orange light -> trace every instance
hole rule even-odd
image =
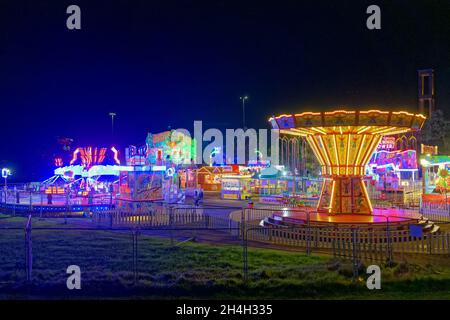
[[[322,152],[325,154],[327,163],[330,165],[331,165],[331,160],[328,154],[328,150],[324,147],[325,150]],[[325,145],[323,141],[322,136],[318,136],[318,137],[320,141],[322,146],[326,146]],[[320,148],[319,149],[320,151]]]
[[[332,182],[332,186],[331,195],[329,207],[329,213],[331,213],[333,206],[334,197],[335,185],[336,181],[334,179]]]
[[[321,165],[325,165],[324,159],[323,157],[318,150],[315,144],[314,139],[310,136],[309,136],[306,138],[310,145],[313,152],[319,161]]]
[[[292,117],[292,115],[284,114],[278,116],[276,116],[275,119],[279,119],[285,117]]]
[[[378,113],[381,114],[389,114],[389,111],[385,111],[377,110],[371,109],[373,110],[364,111],[360,111],[360,114]]]
[[[323,114],[328,115],[333,115],[338,113],[351,114],[356,114],[356,112],[354,111],[338,110],[334,110],[336,111],[326,112]]]
[[[340,164],[339,160],[337,144],[336,135],[333,135],[333,138],[335,150],[336,161],[336,165],[339,165]]]
[[[349,163],[349,157],[350,145],[351,135],[349,135],[348,138],[347,146],[346,163],[346,175],[348,175]]]
[[[357,134],[361,134],[366,131],[370,129],[372,127],[366,126],[363,127],[363,128],[358,131],[357,130]]]
[[[318,112],[302,112],[304,113],[296,114],[295,113],[295,117],[301,117],[307,115],[319,115],[322,113]]]
[[[361,179],[362,188],[365,195],[365,198],[368,199],[369,199],[369,197],[364,181]],[[371,202],[368,200],[367,202],[369,206],[370,210],[370,212],[373,212],[373,208]]]
[[[316,127],[311,127],[310,129],[322,134],[327,134],[327,132],[323,130]]]
[[[71,165],[76,161],[77,157],[77,155],[79,152],[80,151],[78,147],[75,151],[74,149],[72,160],[70,162]]]
[[[359,162],[359,158],[361,154],[364,143],[366,136],[367,135],[363,135],[362,139],[358,147],[358,151],[355,163],[355,165],[359,165],[360,164]]]
[[[118,151],[114,146],[113,148],[112,146],[111,151],[113,151],[114,155],[114,159],[116,163],[116,164],[120,165],[120,160],[118,158]]]

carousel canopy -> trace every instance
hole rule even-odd
[[[261,170],[259,178],[264,179],[271,179],[279,177],[281,175],[281,171],[278,169],[272,166]]]

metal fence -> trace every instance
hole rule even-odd
[[[0,193],[1,197],[0,206],[0,212],[15,215],[22,215],[26,216],[30,213],[42,217],[62,216],[67,215],[79,216],[86,212],[91,211],[108,210],[115,206],[116,202],[111,194],[98,194],[91,198],[84,197],[66,194],[51,195],[51,197],[42,191],[17,189],[3,189]]]
[[[36,227],[32,225],[33,215],[28,216],[26,225],[0,229],[0,235],[6,244],[8,236],[17,244],[17,237],[25,237],[25,249],[14,248],[13,261],[0,261],[2,265],[8,265],[13,272],[0,278],[10,279],[5,281],[8,285],[17,280],[25,278],[29,282],[35,281],[51,263],[55,263],[61,250],[70,250],[75,257],[86,249],[86,265],[93,264],[91,269],[102,275],[102,265],[125,259],[130,262],[124,270],[108,268],[107,273],[124,272],[127,279],[134,283],[147,278],[148,274],[142,271],[142,260],[148,259],[139,254],[140,242],[150,237],[170,240],[170,248],[195,239],[216,245],[231,244],[242,247],[242,274],[244,281],[248,281],[249,264],[248,259],[248,247],[266,247],[278,249],[291,249],[308,254],[318,253],[351,261],[355,266],[362,261],[391,262],[402,256],[410,254],[433,255],[450,255],[450,232],[446,231],[424,234],[420,237],[412,235],[408,228],[398,229],[388,223],[377,227],[365,225],[345,225],[323,226],[311,224],[309,218],[310,210],[302,209],[283,208],[288,212],[292,211],[304,215],[306,223],[294,226],[278,225],[265,226],[260,224],[262,220],[272,216],[278,209],[255,209],[174,206],[151,203],[140,204],[103,211],[93,211],[89,219],[81,219],[80,225],[71,225],[59,227]],[[101,235],[109,240],[110,245],[122,253],[115,256],[114,251],[96,245],[96,238],[92,235],[92,231],[109,232]],[[50,243],[45,239],[49,232],[63,233],[64,243]],[[76,241],[81,237],[92,237],[92,244],[87,248],[79,248]],[[61,266],[70,262],[66,251]],[[54,259],[48,260],[49,252],[54,255]],[[9,256],[12,254],[8,248]]]
[[[450,222],[450,206],[449,206],[444,203],[422,203],[421,210],[421,212],[423,215],[431,220],[438,222]]]
[[[160,276],[164,282],[164,272],[171,273],[170,269],[156,272],[152,266],[165,260],[163,254],[175,260],[180,253],[196,259],[200,255],[205,262],[214,258],[200,248],[184,245],[193,240],[193,234],[202,239],[202,232],[207,231],[221,234],[221,239],[225,239],[227,243],[239,246],[243,243],[238,238],[239,232],[229,226],[221,227],[222,219],[210,218],[199,212],[173,212],[173,225],[167,220],[154,220],[156,224],[131,224],[129,219],[121,220],[127,223],[122,226],[116,225],[112,228],[91,223],[82,226],[66,225],[60,227],[40,225],[47,220],[36,219],[29,215],[25,227],[13,222],[12,226],[0,228],[0,248],[3,252],[0,256],[0,294],[14,294],[17,290],[32,289],[38,290],[40,286],[65,291],[66,268],[70,265],[79,265],[83,272],[83,283],[88,283],[91,288],[107,283],[112,287],[117,279],[126,280],[126,286],[138,287],[149,281],[155,282]],[[159,247],[159,252],[154,254],[148,248],[145,255],[140,252],[149,247]],[[184,263],[187,267],[190,263],[180,258],[181,267],[177,265],[177,269],[184,269]],[[244,272],[242,267],[235,272]],[[188,274],[195,270],[186,270]],[[213,281],[214,277],[205,280]],[[242,259],[241,252],[237,256]],[[39,222],[38,226],[32,225]],[[198,218],[202,215],[203,219]]]

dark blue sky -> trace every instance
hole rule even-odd
[[[56,136],[68,136],[75,140],[75,145],[110,145],[110,110],[117,113],[115,145],[142,144],[148,131],[158,132],[166,129],[168,125],[190,129],[194,120],[203,120],[206,126],[224,128],[240,127],[242,121],[239,96],[245,93],[251,97],[247,107],[247,124],[254,127],[266,127],[266,119],[272,114],[328,108],[344,105],[363,108],[377,106],[416,110],[417,68],[436,68],[438,107],[450,110],[450,1],[392,1],[160,1],[134,0],[122,1],[0,0],[0,104],[2,113],[0,165],[13,167],[17,179],[43,180],[52,170],[51,156],[56,146]],[[66,7],[71,4],[80,5],[82,12],[82,31],[69,31],[66,27]],[[382,11],[382,30],[371,31],[366,28],[366,9],[369,4],[378,4]]]

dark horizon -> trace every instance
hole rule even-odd
[[[448,115],[450,107],[450,2],[446,1],[350,1],[341,2],[329,1],[286,1],[277,3],[226,1],[23,1],[3,0],[0,4],[0,99],[3,120],[0,131],[3,138],[0,165],[11,167],[14,173],[10,181],[42,181],[53,172],[51,157],[57,146],[56,136],[73,138],[75,146],[100,146],[114,144],[122,149],[127,145],[144,143],[147,132],[158,133],[170,127],[192,130],[193,120],[204,120],[204,127],[235,128],[242,126],[242,111],[239,97],[247,93],[250,98],[246,106],[247,127],[268,128],[267,119],[274,114],[331,109],[338,107],[365,109],[373,107],[417,111],[417,69],[433,68],[436,72],[436,106]],[[382,12],[382,29],[371,31],[366,28],[366,7],[371,4],[379,5]],[[72,3],[81,7],[82,30],[66,29],[66,9]],[[115,140],[111,142],[111,122],[108,112],[116,112]]]

